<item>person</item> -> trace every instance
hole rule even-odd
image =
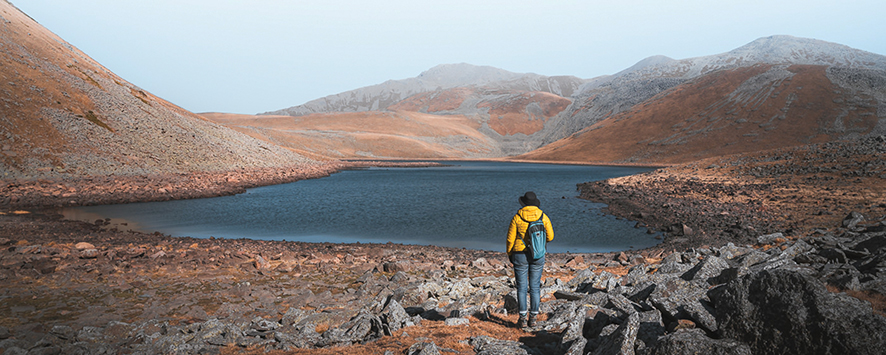
[[[512,219],[508,228],[506,250],[514,269],[519,314],[518,325],[521,329],[525,324],[532,328],[536,323],[536,318],[539,312],[541,275],[545,261],[544,257],[533,260],[523,240],[530,222],[537,221],[540,217],[543,220],[547,236],[547,242],[553,241],[554,235],[552,225],[548,216],[539,208],[540,202],[534,192],[529,191],[519,198],[521,207]],[[530,304],[527,308],[527,287],[529,292]],[[529,314],[527,319],[527,310]]]

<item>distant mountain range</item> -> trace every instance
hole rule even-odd
[[[616,74],[587,79],[566,76],[556,77],[513,73],[494,68],[459,64],[437,66],[416,77],[349,91],[267,114],[297,116],[320,113],[392,111],[425,113],[444,116],[464,116],[479,124],[478,131],[496,142],[499,146],[486,151],[506,156],[522,154],[549,145],[544,154],[528,154],[521,158],[560,160],[639,162],[678,162],[721,153],[734,153],[766,147],[775,147],[879,133],[884,131],[884,86],[882,82],[886,68],[886,57],[826,41],[788,36],[772,36],[759,39],[726,53],[679,60],[661,56],[649,57]],[[719,112],[715,107],[730,107],[729,116],[742,123],[753,122],[766,126],[763,134],[745,128],[727,149],[714,149],[694,140],[713,135],[701,133],[685,137],[676,145],[686,149],[667,152],[647,149],[640,153],[627,149],[624,154],[603,153],[615,145],[595,144],[593,150],[577,148],[564,156],[565,146],[579,140],[571,135],[590,130],[598,132],[586,136],[593,140],[626,143],[670,141],[658,135],[673,131],[676,122],[694,117],[709,117]],[[615,132],[612,124],[595,125],[611,118],[621,121],[638,116],[639,111],[652,115],[642,123],[643,131],[654,136],[625,139],[627,132]],[[776,106],[780,113],[772,113],[766,119],[778,116],[787,121],[780,125],[761,122],[755,116]],[[716,96],[699,83],[713,78],[721,79],[707,85],[719,85]],[[755,106],[739,99],[755,94]],[[685,102],[694,95],[703,95],[706,100]],[[806,91],[791,82],[806,82]],[[797,135],[802,126],[805,136]]]
[[[314,100],[304,104],[260,115],[235,115],[220,113],[196,115],[157,97],[122,79],[25,15],[7,1],[0,1],[0,138],[0,173],[5,179],[74,178],[101,175],[144,175],[292,165],[327,159],[368,158],[474,158],[511,157],[534,160],[654,164],[687,162],[707,157],[875,135],[886,134],[886,57],[823,41],[785,36],[765,37],[723,54],[678,60],[660,56],[649,57],[615,74],[588,79],[515,73],[491,67],[462,64],[439,65],[413,78],[391,81]]]

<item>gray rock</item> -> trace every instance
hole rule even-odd
[[[699,302],[707,299],[707,289],[699,286],[698,284],[680,279],[671,279],[661,285],[658,285],[653,293],[649,296],[649,300],[655,308],[659,310],[667,323],[672,322],[678,319],[687,319],[691,317],[686,311],[686,305]]]
[[[784,250],[781,254],[788,257],[795,258],[802,255],[815,251],[815,247],[801,240],[798,240]]]
[[[730,267],[730,265],[723,259],[712,255],[708,255],[699,263],[680,277],[685,280],[690,281],[705,282],[713,285],[719,283],[718,278],[722,271]]]
[[[592,267],[578,271],[571,280],[566,283],[566,287],[572,289],[577,290],[581,289],[593,279],[597,275],[593,272],[596,267]]]
[[[886,252],[886,236],[881,235],[869,238],[856,244],[852,249],[858,251],[866,251],[872,254],[881,254]]]
[[[696,302],[689,303],[683,306],[683,310],[689,318],[693,321],[700,327],[709,332],[716,332],[718,328],[717,322],[714,314],[715,311],[708,301],[703,299],[701,299]]]
[[[573,313],[571,319],[566,324],[561,336],[561,343],[559,344],[559,348],[567,352],[572,349],[576,343],[582,343],[582,350],[587,342],[583,335],[586,315],[589,308],[583,305],[579,305]]]
[[[658,272],[666,274],[682,274],[686,272],[691,269],[693,265],[675,261],[667,261],[663,260],[658,270]]]
[[[849,230],[856,230],[857,224],[865,221],[865,216],[860,213],[856,212],[852,212],[846,216],[842,222],[842,226]]]
[[[564,355],[585,355],[585,348],[588,342],[584,337],[580,337],[570,343],[568,347],[564,353]]]
[[[648,311],[639,313],[639,327],[636,340],[642,342],[644,348],[652,348],[657,344],[659,337],[665,335],[666,330],[662,318],[661,313],[657,310]]]
[[[732,339],[712,339],[706,336],[702,330],[698,329],[682,329],[667,335],[659,339],[657,345],[648,353],[651,355],[694,355],[698,354],[715,355],[749,355],[753,354],[749,346]]]
[[[391,299],[385,307],[380,316],[383,323],[387,328],[388,332],[388,336],[404,327],[409,326],[413,324],[409,315],[401,305],[395,300]]]
[[[725,259],[732,259],[745,254],[755,249],[734,246],[733,242],[728,244],[718,249],[718,256]]]
[[[80,256],[78,256],[82,259],[94,259],[98,257],[101,254],[99,250],[95,249],[85,249],[81,251],[80,252]]]
[[[640,323],[640,318],[638,313],[632,313],[612,334],[608,336],[606,340],[591,353],[594,355],[626,355],[634,354],[634,345],[637,335]]]
[[[417,342],[408,348],[406,352],[407,355],[440,355],[441,353],[439,349],[435,343],[431,342]]]
[[[550,315],[545,323],[544,330],[563,329],[569,325],[574,319],[579,303],[575,302],[568,302],[559,305],[550,312]]]
[[[528,348],[523,344],[519,342],[502,340],[483,335],[483,336],[472,337],[468,339],[468,343],[473,346],[476,353],[476,355],[529,355]]]
[[[396,284],[402,284],[408,282],[409,278],[409,277],[406,273],[402,271],[399,271],[392,276],[391,277],[390,282]]]
[[[597,290],[607,292],[611,292],[614,288],[618,286],[620,278],[616,275],[603,270],[600,274],[598,274],[591,278],[587,285],[585,287],[585,291],[589,292],[593,290]]]
[[[734,338],[749,345],[754,354],[815,354],[819,353],[878,354],[886,347],[886,318],[873,314],[869,304],[843,294],[829,293],[822,283],[805,274],[788,270],[768,270],[746,276],[710,291],[709,296],[716,308],[716,317],[719,327],[719,335],[725,338]]]
[[[258,317],[253,319],[251,324],[251,328],[261,332],[263,332],[275,330],[280,327],[280,323],[275,322]]]
[[[281,320],[281,324],[285,326],[289,326],[297,323],[306,318],[308,315],[306,311],[296,308],[289,308],[283,316]]]
[[[64,325],[56,325],[50,330],[50,334],[54,335],[62,340],[72,340],[75,334],[74,330],[70,326]]]
[[[338,346],[347,346],[356,343],[360,343],[379,338],[383,336],[383,325],[379,317],[363,312],[361,312],[350,320],[337,328],[331,329],[323,333],[320,340],[316,345],[322,347],[335,345]]]
[[[458,317],[460,318],[448,318],[443,322],[447,326],[462,326],[462,325],[466,326],[470,324],[470,320],[467,318],[462,318]]]
[[[780,238],[780,240],[784,240],[785,239],[783,233],[777,232],[779,233],[774,233],[757,237],[757,243],[760,244],[771,244],[776,243]]]
[[[605,306],[606,308],[611,309],[619,313],[619,318],[623,319],[631,314],[639,312],[632,302],[625,297],[619,294],[608,294],[608,300]]]

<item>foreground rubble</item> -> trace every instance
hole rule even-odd
[[[866,222],[862,214],[852,213],[833,231],[821,230],[794,240],[780,234],[760,235],[754,245],[696,248],[655,257],[618,254],[550,255],[543,289],[542,320],[534,329],[515,330],[515,294],[508,264],[500,253],[423,246],[322,244],[236,240],[202,240],[102,230],[96,226],[32,215],[4,216],[0,276],[7,287],[2,291],[0,346],[4,354],[101,353],[177,354],[263,352],[297,353],[478,354],[677,354],[698,353],[736,354],[879,353],[886,341],[883,295],[886,291],[886,221]],[[871,302],[834,291],[847,291]]]

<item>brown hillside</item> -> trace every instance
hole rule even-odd
[[[672,163],[695,161],[702,158],[822,142],[870,132],[877,124],[877,102],[872,98],[843,91],[829,80],[824,66],[794,65],[789,67],[765,65],[758,65],[713,73],[680,85],[564,139],[520,157],[524,159],[539,160]]]
[[[6,1],[0,1],[0,122],[0,170],[4,179],[22,179],[93,176],[98,175],[134,175],[232,169],[242,167],[263,167],[304,162],[305,159],[279,147],[274,147],[219,126],[155,96],[122,79],[36,22]]]
[[[214,113],[201,114],[206,118],[256,138],[289,148],[302,154],[318,158],[460,158],[486,156],[495,153],[495,143],[478,131],[480,124],[461,115],[445,116],[403,111],[393,112],[370,112],[315,114],[297,117],[285,116],[260,116]]]

